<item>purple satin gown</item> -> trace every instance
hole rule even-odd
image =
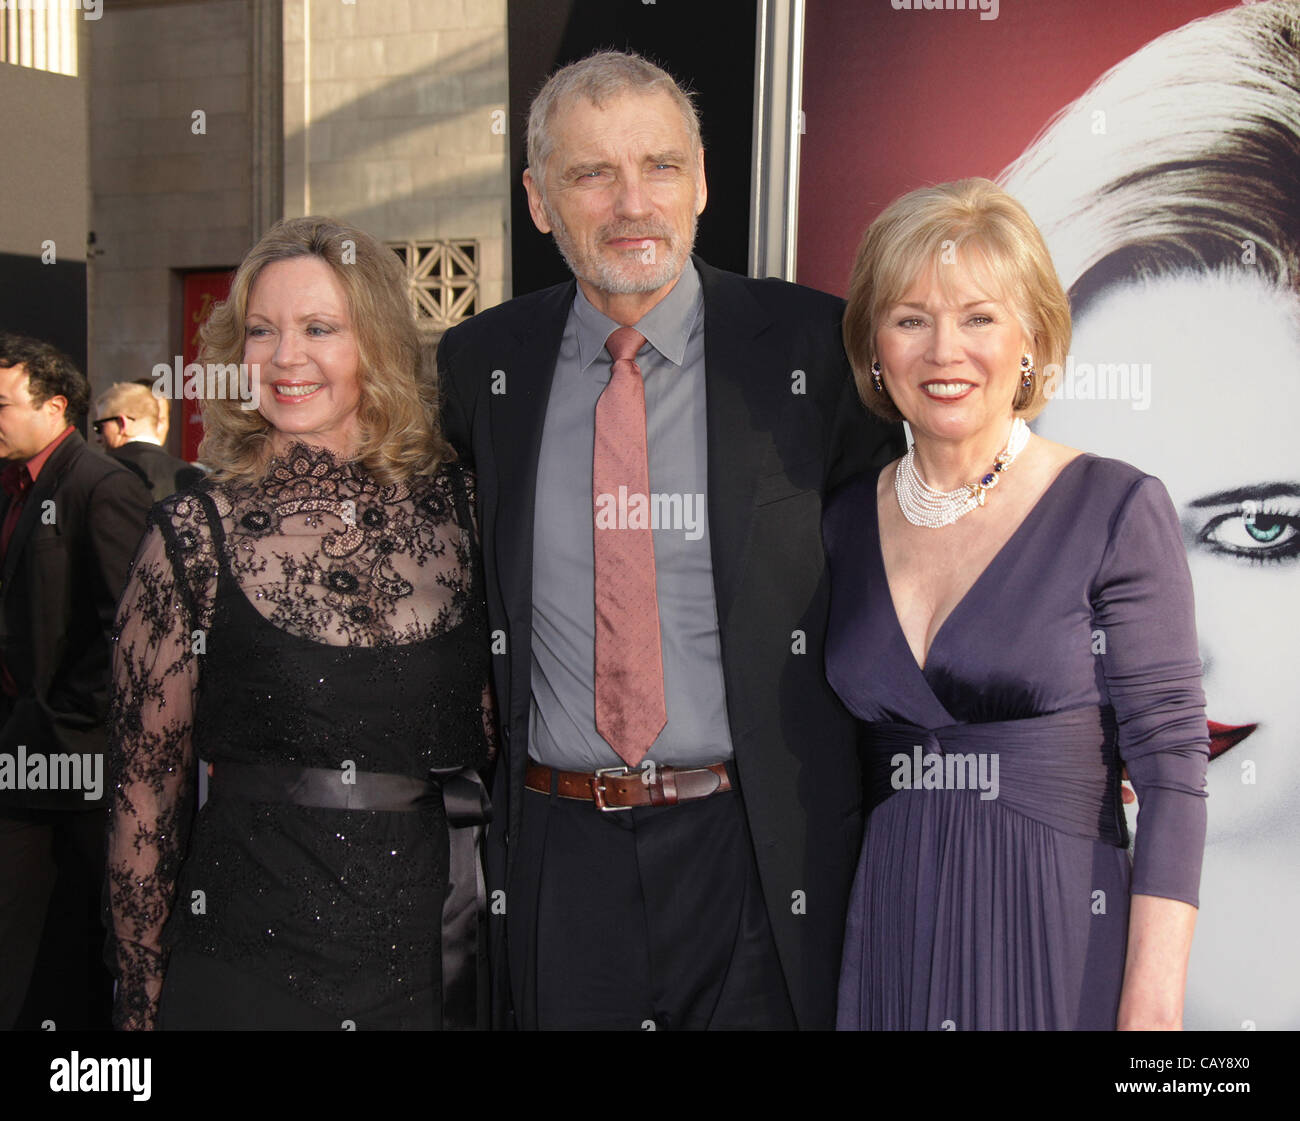
[[[1068,464],[936,633],[923,670],[918,666],[899,625],[887,585],[879,540],[875,477],[862,476],[841,487],[827,504],[823,526],[833,588],[826,658],[829,682],[863,724],[864,768],[869,816],[849,909],[839,992],[838,1024],[841,1029],[1114,1029],[1120,1000],[1130,891],[1196,903],[1205,828],[1204,787],[1208,742],[1189,572],[1176,513],[1162,483],[1119,461],[1084,454]],[[1118,788],[1124,763],[1140,800],[1132,863]]]

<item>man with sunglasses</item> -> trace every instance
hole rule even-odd
[[[203,470],[165,451],[167,401],[155,396],[148,386],[130,381],[111,385],[96,401],[98,418],[92,422],[93,429],[107,450],[107,454],[139,475],[152,492],[154,499],[159,501],[204,478]]]
[[[135,418],[118,415],[99,418],[91,422],[92,429],[97,436],[101,438],[101,443],[105,443],[110,447],[117,447],[116,443],[112,442],[112,437],[116,426],[116,438],[120,440],[126,440],[125,434],[127,423]]]

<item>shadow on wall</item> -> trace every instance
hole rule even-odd
[[[331,206],[330,215],[389,241],[408,237],[471,237],[485,234],[475,213],[486,199],[508,197],[504,166],[468,168],[438,176],[417,189],[389,193],[388,188],[400,182],[400,164],[388,168],[381,165],[438,154],[414,150],[410,133],[433,124],[448,124],[449,141],[469,135],[462,122],[481,125],[482,143],[469,152],[462,143],[444,154],[454,162],[466,156],[505,157],[505,104],[497,75],[505,72],[505,51],[485,43],[468,47],[427,68],[396,78],[312,119],[308,128],[286,133],[284,159],[287,179],[302,169],[305,151],[309,152],[314,213],[322,211],[316,199],[322,190],[335,197],[352,186],[356,198],[345,207]],[[430,223],[421,228],[402,216],[423,211],[436,215],[436,235]],[[302,198],[285,192],[293,207],[301,209]]]

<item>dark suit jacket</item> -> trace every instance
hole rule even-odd
[[[828,686],[822,668],[829,593],[820,526],[823,496],[844,478],[879,469],[902,450],[901,430],[867,415],[856,395],[841,340],[842,300],[777,280],[752,280],[711,268],[696,257],[705,304],[708,508],[728,715],[738,771],[765,898],[795,1013],[801,1027],[832,1028],[846,904],[861,841],[862,804],[855,722]],[[529,902],[512,890],[510,850],[520,826],[530,701],[532,540],[537,463],[550,386],[576,283],[572,281],[489,309],[446,333],[439,347],[445,428],[454,446],[477,470],[491,626],[506,637],[506,655],[494,657],[494,676],[503,736],[486,858],[493,888],[506,887],[508,906]],[[494,920],[493,955],[497,1022],[507,1022],[503,923]]]
[[[0,572],[0,652],[20,691],[17,698],[0,697],[0,751],[13,754],[21,744],[30,752],[103,753],[106,741],[104,724],[110,680],[111,637],[118,600],[125,587],[129,567],[144,530],[151,497],[136,474],[90,449],[79,433],[72,432],[46,461],[26,499]],[[8,791],[0,791],[0,815],[7,809],[88,809],[104,803],[85,800],[80,791]],[[0,520],[8,506],[9,496],[0,495]],[[110,782],[105,760],[105,797]]]
[[[130,441],[114,449],[106,451],[110,457],[122,463],[137,474],[151,491],[155,501],[160,501],[204,478],[205,471],[167,453],[162,447],[143,441]]]

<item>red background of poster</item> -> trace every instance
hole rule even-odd
[[[227,297],[234,270],[187,272],[183,278],[183,361],[186,365],[197,360],[199,348],[199,329],[214,305]],[[190,462],[196,461],[203,432],[199,400],[182,400],[179,404],[181,431],[181,458]],[[178,404],[173,403],[173,424]]]
[[[1056,112],[1084,92],[1104,71],[1156,36],[1204,15],[1238,5],[1223,0],[1001,0],[997,20],[981,20],[978,11],[896,11],[889,0],[815,0],[807,6],[803,95],[805,126],[801,156],[797,270],[798,282],[843,296],[859,240],[868,224],[890,200],[914,187],[975,175],[993,178],[1022,151]]]

